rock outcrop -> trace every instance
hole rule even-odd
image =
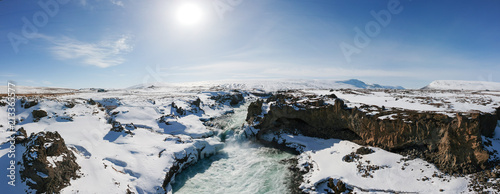
[[[183,151],[177,152],[173,154],[174,163],[169,168],[165,175],[165,177],[162,186],[163,190],[167,193],[171,193],[171,184],[174,180],[176,175],[186,168],[194,164],[200,160],[207,157],[211,156],[217,153],[220,149],[224,148],[222,143],[218,144],[210,144],[206,142],[194,140],[194,142],[192,139],[185,142],[179,138],[178,143],[187,143],[192,142],[193,146]],[[159,152],[159,157],[161,157],[163,151]],[[212,148],[205,149],[209,147]]]
[[[42,110],[33,110],[32,113],[33,118],[34,122],[38,122],[41,118],[46,117],[48,115],[46,111]]]
[[[36,134],[31,134],[26,143],[25,142],[26,150],[22,157],[23,163],[20,172],[22,180],[32,189],[36,190],[37,193],[57,193],[62,189],[70,184],[70,180],[78,178],[80,176],[76,173],[81,167],[75,162],[76,158],[74,154],[67,147],[63,139],[58,132],[41,132]]]
[[[257,100],[257,101],[250,104],[248,108],[248,111],[246,120],[249,121],[254,121],[254,119],[259,119],[258,116],[260,116],[262,113],[262,109],[263,101],[261,100]]]
[[[7,102],[1,100],[3,99],[0,97],[0,107],[7,106]]]
[[[416,156],[435,164],[443,172],[469,174],[487,168],[489,155],[483,148],[481,135],[492,136],[497,123],[497,116],[489,113],[471,113],[466,115],[457,113],[454,117],[430,112],[420,112],[409,110],[383,110],[386,108],[374,107],[386,115],[396,115],[391,119],[380,119],[378,114],[371,115],[357,108],[348,108],[341,99],[334,99],[334,105],[324,103],[325,100],[332,100],[330,96],[312,97],[307,97],[307,100],[297,98],[285,93],[276,95],[268,99],[267,103],[271,104],[269,112],[256,123],[255,127],[260,129],[257,138],[264,134],[280,132],[293,133],[299,133],[307,136],[323,138],[334,138],[353,141],[359,144],[379,147],[389,151]],[[249,111],[247,118],[250,123],[256,122],[255,111]],[[254,110],[258,110],[260,102],[255,102],[250,105]]]
[[[244,101],[244,97],[242,93],[237,91],[234,91],[228,94],[222,94],[210,97],[211,99],[216,101],[219,103],[223,104],[227,102],[232,106],[238,105],[240,103]]]
[[[28,109],[34,106],[38,105],[38,101],[37,99],[33,100],[27,100],[26,98],[22,98],[20,102],[21,102],[21,107],[26,108],[24,109]]]
[[[496,110],[497,119],[500,120],[500,108],[499,106]]]
[[[25,143],[28,139],[27,133],[22,126],[21,128],[19,128],[13,136],[14,136],[15,142],[16,144]]]

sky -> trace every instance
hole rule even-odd
[[[331,79],[336,80],[359,79],[368,83],[402,86],[408,88],[420,88],[435,80],[500,81],[500,37],[500,1],[492,0],[469,1],[459,0],[400,0],[232,0],[0,0],[0,82],[14,81],[19,85],[76,88],[100,87],[105,88],[124,88],[140,84],[158,82],[172,83],[217,80],[260,79]]]

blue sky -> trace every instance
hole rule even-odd
[[[409,88],[423,87],[434,80],[450,79],[499,82],[500,64],[500,1],[491,0],[469,1],[393,0],[361,1],[317,0],[147,0],[1,0],[0,5],[0,56],[1,60],[0,81],[14,80],[20,85],[80,88],[88,87],[122,88],[147,82],[180,82],[237,79],[347,79],[356,78],[367,82],[388,85],[399,85]],[[187,13],[187,16],[179,16],[180,8],[187,3],[197,6],[200,11]],[[200,15],[200,21],[188,26],[184,21],[193,15]],[[379,14],[378,20],[372,13]]]

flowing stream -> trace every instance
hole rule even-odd
[[[199,193],[222,193],[226,194],[235,193],[289,193],[289,184],[291,175],[287,167],[287,164],[281,161],[292,157],[294,155],[272,148],[266,147],[250,141],[240,141],[235,138],[234,131],[241,130],[241,126],[245,122],[248,103],[236,109],[234,113],[214,120],[215,124],[225,131],[220,135],[222,140],[226,142],[225,146],[218,154],[200,161],[194,165],[189,167],[176,176],[175,181],[172,185],[174,193],[198,194]]]

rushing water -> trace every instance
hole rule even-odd
[[[242,142],[234,139],[232,131],[239,130],[245,121],[247,106],[243,105],[242,107],[235,109],[234,113],[213,121],[226,131],[221,139],[226,139],[226,134],[230,134],[227,136],[226,146],[218,154],[200,161],[196,164],[186,169],[176,176],[175,181],[172,185],[174,193],[196,194],[203,193],[288,193],[290,178],[290,174],[285,163],[279,161],[292,157],[291,154],[272,148],[265,147],[258,144],[247,141]]]

